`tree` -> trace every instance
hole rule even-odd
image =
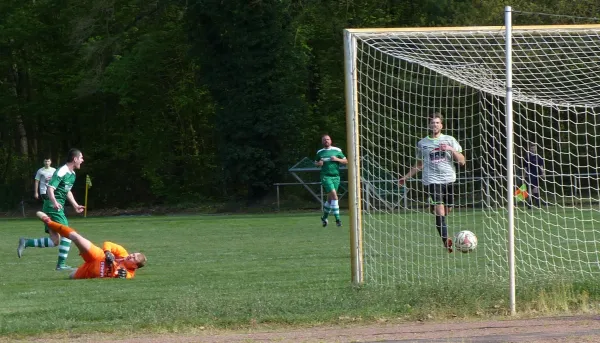
[[[290,13],[284,2],[276,0],[246,2],[242,1],[197,0],[191,7],[187,17],[193,54],[199,58],[202,68],[198,75],[208,86],[217,106],[218,154],[227,191],[246,195],[249,200],[258,200],[268,192],[270,185],[282,177],[293,160],[288,153],[298,143],[299,125],[306,112],[306,106],[303,96],[306,74],[302,48],[294,45]]]

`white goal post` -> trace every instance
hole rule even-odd
[[[522,283],[556,277],[580,279],[600,276],[600,130],[600,47],[600,25],[528,26],[511,26],[511,8],[506,7],[506,26],[488,27],[349,29],[344,31],[350,221],[352,281],[384,284],[442,282],[468,277],[510,281],[511,312],[515,310],[515,279]],[[463,149],[467,162],[465,167],[457,167],[458,179],[479,181],[457,183],[454,188],[455,208],[447,218],[450,235],[462,230],[472,230],[479,238],[479,247],[471,254],[448,253],[442,246],[419,174],[406,185],[407,192],[398,192],[397,178],[406,173],[416,160],[416,143],[428,134],[428,117],[434,111],[444,115],[444,133],[455,137]],[[544,161],[538,179],[527,173],[527,161],[539,158]],[[516,202],[513,192],[523,183],[528,185],[529,196],[525,202]],[[483,193],[487,201],[478,198]],[[539,193],[532,193],[536,185]]]

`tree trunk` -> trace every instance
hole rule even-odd
[[[16,117],[17,129],[19,136],[19,141],[20,151],[21,155],[27,157],[29,152],[28,145],[27,135],[25,127],[23,123],[22,117],[20,113]]]
[[[28,146],[27,134],[25,126],[23,122],[22,115],[18,113],[15,118],[17,126],[17,130],[19,139],[19,144],[20,152],[22,156],[28,156],[29,151]],[[13,85],[13,93],[16,98],[20,96],[19,92],[20,86],[21,88],[20,82],[22,82],[17,64],[13,64],[11,72],[12,79]]]

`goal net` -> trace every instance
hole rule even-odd
[[[515,200],[514,209],[508,209],[507,127],[505,31],[503,27],[375,30],[346,30],[349,120],[349,141],[354,142],[359,161],[356,176],[360,191],[355,193],[357,254],[364,281],[377,284],[419,283],[468,278],[506,279],[509,272],[508,249],[509,211],[514,211],[514,244],[516,272],[519,282],[559,276],[574,279],[600,276],[600,224],[600,140],[598,135],[600,104],[600,26],[514,27],[512,31],[512,117],[514,133],[512,137],[514,189],[526,183],[528,198],[524,201]],[[420,173],[400,188],[397,180],[416,163],[416,143],[428,135],[428,116],[433,112],[442,112],[444,119],[443,133],[454,137],[462,147],[467,162],[464,167],[457,166],[457,180],[454,184],[454,210],[447,218],[449,237],[462,230],[474,231],[479,240],[478,248],[470,254],[450,253],[444,248],[431,213]],[[527,171],[527,161],[536,161],[529,150],[534,144],[537,157],[544,160],[537,180]],[[536,184],[540,194],[534,193]]]

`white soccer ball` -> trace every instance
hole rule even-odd
[[[458,232],[455,236],[454,243],[455,248],[459,251],[463,253],[469,253],[473,251],[477,246],[478,242],[477,238],[473,232],[466,230]]]

